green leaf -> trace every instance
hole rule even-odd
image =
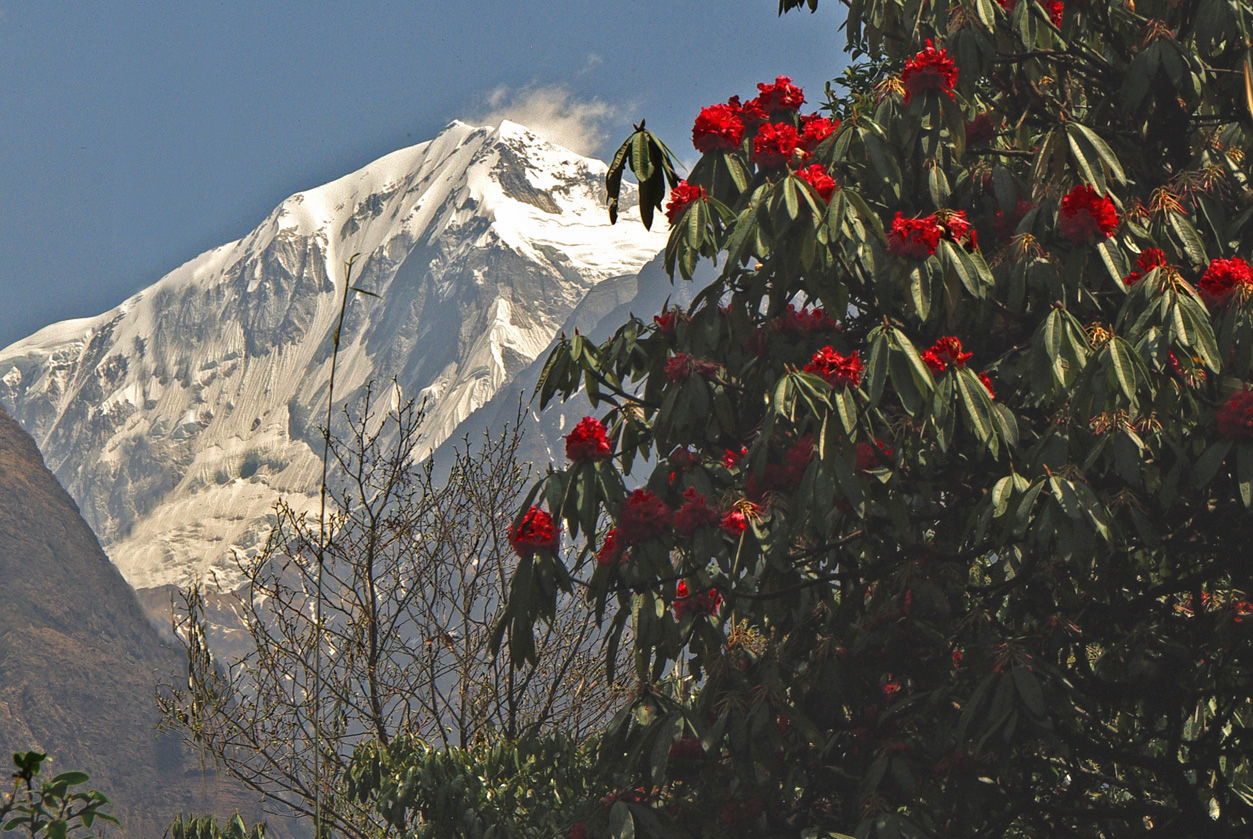
[[[1209,484],[1226,458],[1234,444],[1233,440],[1220,440],[1212,445],[1197,459],[1192,471],[1192,478],[1193,486],[1197,489],[1201,489]]]
[[[972,429],[978,438],[987,445],[991,445],[995,439],[990,413],[992,405],[987,390],[974,372],[964,367],[956,370],[956,381],[966,415]]]
[[[1242,441],[1237,444],[1237,479],[1242,500],[1246,508],[1253,507],[1253,444]]]
[[[842,387],[833,390],[833,394],[842,424],[846,432],[851,435],[856,427],[857,417],[856,403],[852,394],[848,388]]]
[[[610,836],[614,839],[635,839],[635,826],[634,817],[626,803],[622,801],[615,801],[611,807],[609,821]]]
[[[66,771],[55,776],[50,783],[55,784],[65,784],[69,787],[86,783],[89,779],[88,774],[80,771]]]

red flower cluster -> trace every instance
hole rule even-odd
[[[728,469],[734,468],[747,453],[746,447],[742,447],[737,451],[729,449],[725,450],[724,454],[721,460],[722,465]]]
[[[582,822],[577,822],[570,827],[567,833],[567,839],[587,839],[588,833],[586,824]]]
[[[801,127],[799,145],[804,151],[811,152],[824,140],[833,134],[840,124],[838,120],[832,120],[816,114],[811,114],[800,117]]]
[[[818,164],[814,164],[796,171],[797,177],[811,185],[823,200],[829,202],[836,188],[836,182],[823,167]]]
[[[757,83],[759,94],[754,103],[768,115],[781,111],[798,111],[805,99],[802,89],[792,84],[789,76],[778,76],[773,84]]]
[[[1253,605],[1244,599],[1233,603],[1233,622],[1239,624],[1253,616]]]
[[[967,218],[965,211],[959,210],[955,211],[943,210],[935,214],[942,232],[942,237],[964,247],[969,251],[977,250],[977,232]]]
[[[804,366],[804,371],[821,377],[833,387],[855,387],[859,385],[862,373],[862,363],[857,350],[846,356],[837,352],[830,346],[826,346],[813,355],[811,362]]]
[[[820,307],[796,309],[793,305],[789,304],[785,312],[775,320],[775,325],[779,332],[795,334],[802,334],[826,331],[838,331],[838,327],[835,321]]]
[[[1216,412],[1217,429],[1220,435],[1228,439],[1253,439],[1253,391],[1246,391],[1234,393]]]
[[[685,580],[680,580],[676,586],[673,610],[676,619],[682,619],[686,614],[701,615],[712,615],[716,614],[722,602],[722,597],[716,588],[710,588],[706,593],[691,593]]]
[[[698,185],[689,184],[686,180],[682,180],[671,190],[665,212],[668,222],[673,226],[688,207],[693,203],[706,197],[706,192],[704,188]]]
[[[693,146],[702,153],[732,150],[739,146],[744,137],[745,127],[741,119],[741,109],[737,100],[724,104],[719,104],[703,108],[697,116],[692,130]]]
[[[1075,187],[1061,199],[1059,225],[1063,234],[1071,244],[1080,244],[1094,239],[1103,240],[1109,237],[1117,226],[1119,221],[1116,209],[1109,197],[1099,195],[1091,185],[1082,184]]]
[[[622,547],[618,540],[618,529],[610,528],[606,533],[600,549],[596,556],[598,565],[605,566],[621,561],[623,557]]]
[[[1229,259],[1214,259],[1198,282],[1198,290],[1208,305],[1220,305],[1226,302],[1231,292],[1240,286],[1253,286],[1253,269],[1242,259],[1235,257]]]
[[[613,452],[606,437],[606,429],[602,422],[592,417],[584,417],[565,438],[567,458],[576,463],[607,459]]]
[[[667,361],[664,370],[667,380],[672,383],[682,382],[689,378],[695,371],[696,360],[687,353],[677,353]]]
[[[617,538],[627,545],[635,545],[665,533],[671,525],[673,518],[673,513],[667,504],[649,490],[636,489],[624,502],[620,511],[617,530]]]
[[[784,76],[778,76],[773,84],[759,83],[759,96],[742,104],[738,96],[731,97],[726,103],[714,105],[701,109],[693,125],[692,138],[694,147],[702,153],[734,150],[743,140],[748,126],[766,123],[772,114],[784,111],[796,112],[805,101],[803,91]],[[822,134],[823,126],[814,126],[814,145],[830,133]]]
[[[782,463],[767,463],[760,482],[755,475],[749,475],[745,485],[745,493],[750,499],[761,501],[766,492],[792,489],[800,483],[809,465],[814,458],[813,434],[806,434],[796,440],[786,451]]]
[[[905,218],[898,212],[891,226],[888,237],[888,252],[894,255],[916,259],[924,259],[935,252],[943,232],[934,215],[921,218]]]
[[[924,362],[933,372],[941,373],[952,367],[964,367],[968,359],[972,357],[972,353],[964,352],[959,338],[952,336],[940,337],[932,347],[924,352],[921,357]]]
[[[988,112],[981,112],[971,121],[965,123],[966,144],[970,146],[983,146],[988,144],[996,137],[996,128]]]
[[[901,82],[905,89],[904,102],[908,105],[913,95],[930,90],[938,90],[946,93],[951,97],[958,78],[958,70],[945,49],[936,50],[928,38],[925,48],[907,62],[901,76]]]
[[[752,143],[752,160],[762,167],[774,167],[783,165],[789,161],[799,146],[800,138],[795,128],[790,123],[765,123],[760,128]]]
[[[990,398],[995,399],[995,393],[990,378],[986,372],[984,372],[979,374],[978,378],[988,392]]]
[[[718,512],[707,506],[705,494],[700,493],[693,487],[689,487],[684,493],[684,502],[675,514],[673,521],[674,526],[681,536],[690,537],[698,527],[717,523],[720,518]]]
[[[1063,21],[1064,4],[1063,0],[1038,0],[1046,10],[1053,25],[1060,29],[1062,25]]]
[[[523,516],[517,526],[511,529],[509,536],[510,545],[521,558],[529,557],[538,550],[557,551],[559,532],[550,514],[533,505]]]
[[[748,515],[741,509],[737,506],[725,514],[719,524],[719,527],[726,533],[734,538],[738,538],[748,527]]]
[[[706,376],[715,374],[720,367],[714,362],[699,360],[686,353],[675,353],[667,362],[664,368],[664,372],[669,382],[678,383],[686,380],[695,374]]]
[[[1128,286],[1133,286],[1148,273],[1154,269],[1168,265],[1164,252],[1156,248],[1147,248],[1137,256],[1136,269],[1123,279],[1124,283]]]

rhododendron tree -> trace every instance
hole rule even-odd
[[[497,631],[519,665],[535,656],[527,635],[564,588],[583,592],[634,664],[635,693],[602,737],[599,766],[618,795],[587,803],[578,820],[591,836],[1238,837],[1253,831],[1253,619],[1253,513],[1253,186],[1252,9],[1248,0],[1174,0],[1027,2],[869,0],[846,4],[848,48],[868,62],[820,97],[781,77],[694,114],[695,162],[673,207],[664,264],[679,283],[704,259],[719,272],[684,311],[631,319],[599,346],[577,335],[552,351],[537,393],[541,403],[585,391],[614,445],[607,461],[553,465],[526,501],[548,511],[583,554],[569,565],[541,549],[521,568]],[[659,140],[641,126],[614,156],[607,181],[612,199],[629,171],[655,210],[678,179]],[[783,12],[818,0],[780,0]]]

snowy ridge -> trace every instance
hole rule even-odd
[[[210,575],[231,586],[234,553],[255,551],[263,544],[272,507],[279,493],[310,510],[320,469],[318,424],[324,409],[332,336],[347,261],[356,256],[351,283],[382,298],[352,295],[341,341],[336,403],[357,405],[371,379],[380,391],[394,377],[405,395],[431,400],[422,436],[424,451],[431,451],[541,353],[589,290],[608,279],[634,275],[664,245],[664,232],[644,232],[629,195],[622,223],[609,226],[603,184],[605,165],[555,146],[513,122],[491,129],[454,122],[431,141],[394,152],[347,176],[287,198],[247,237],[201,254],[105,314],[52,325],[0,351],[0,402],[32,435],[129,583],[142,589]]]

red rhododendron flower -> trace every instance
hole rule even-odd
[[[649,490],[636,489],[622,504],[617,525],[617,536],[625,545],[634,545],[665,533],[672,524],[673,514],[669,506]]]
[[[716,614],[722,602],[722,597],[716,588],[710,588],[706,593],[691,593],[685,580],[680,580],[676,586],[673,610],[676,619],[681,619],[685,614],[704,615],[712,615]]]
[[[710,106],[702,109],[695,120],[692,132],[693,146],[702,153],[731,150],[739,146],[744,137],[745,127],[741,117],[741,109],[737,99],[729,103]]]
[[[673,334],[677,319],[677,315],[673,312],[666,312],[660,315],[654,316],[653,320],[659,332],[664,335],[669,335]]]
[[[728,469],[734,468],[747,453],[746,447],[742,447],[737,451],[729,449],[725,451],[721,461],[722,465]]]
[[[797,475],[796,479],[797,483],[815,456],[815,452],[812,434],[805,434],[798,438],[787,450],[785,454],[785,460],[789,469]]]
[[[1040,0],[1040,4],[1045,8],[1053,25],[1060,29],[1062,25],[1063,21],[1064,4],[1063,0]]]
[[[692,203],[705,197],[707,193],[704,188],[698,185],[689,184],[686,180],[682,180],[671,190],[665,212],[667,219],[671,225],[675,224],[685,211]]]
[[[1253,391],[1241,391],[1232,395],[1216,412],[1217,429],[1220,435],[1228,439],[1253,439]]]
[[[781,111],[797,111],[805,101],[802,89],[792,84],[789,76],[778,76],[773,84],[759,83],[757,86],[759,93],[754,102],[768,115]]]
[[[738,508],[734,508],[725,514],[719,524],[721,529],[733,537],[738,538],[748,527],[748,518],[745,512]]]
[[[813,151],[823,140],[832,135],[839,125],[839,120],[832,120],[817,114],[801,116],[801,125],[799,146],[806,151]]]
[[[584,417],[565,438],[566,442],[566,456],[575,463],[606,459],[611,456],[611,448],[606,436],[606,429],[602,422],[592,417]]]
[[[1225,302],[1232,291],[1238,287],[1253,285],[1253,269],[1242,259],[1237,258],[1212,260],[1209,266],[1198,282],[1197,287],[1206,304],[1219,305]]]
[[[728,101],[728,105],[736,109],[742,122],[746,127],[755,126],[767,121],[769,116],[759,101],[755,98],[741,104],[740,96],[733,96]]]
[[[962,246],[971,251],[977,249],[977,232],[966,216],[965,211],[942,211],[936,214],[937,221],[942,231],[942,237]]]
[[[789,303],[785,312],[775,320],[775,325],[779,332],[795,334],[802,334],[826,331],[839,331],[836,322],[819,307],[797,309]]]
[[[888,237],[888,252],[895,255],[916,259],[924,259],[935,252],[943,232],[934,215],[921,218],[905,218],[898,212],[891,226]]]
[[[516,526],[511,529],[509,536],[510,545],[520,557],[527,557],[542,549],[555,552],[559,538],[559,532],[550,514],[535,506],[531,506]]]
[[[811,362],[804,366],[804,371],[821,377],[833,387],[855,387],[859,385],[862,372],[862,363],[857,350],[846,356],[834,351],[831,346],[826,346],[813,355]]]
[[[784,313],[775,320],[775,326],[779,332],[797,334],[811,334],[832,331],[842,333],[844,328],[819,306],[795,308],[790,303]]]
[[[582,822],[577,822],[569,828],[567,835],[567,839],[587,839],[588,834],[586,825]]]
[[[929,38],[923,50],[907,62],[901,76],[901,82],[905,89],[904,102],[908,105],[913,95],[930,90],[938,90],[946,93],[951,97],[958,78],[958,71],[945,48],[935,49]]]
[[[1233,603],[1233,621],[1238,624],[1253,616],[1253,605],[1244,599]]]
[[[699,493],[694,487],[689,487],[684,493],[684,502],[675,514],[673,521],[675,529],[684,537],[690,537],[699,526],[712,525],[719,521],[719,514],[707,506],[705,494]]]
[[[996,137],[996,128],[988,112],[982,112],[976,116],[974,120],[965,123],[966,143],[971,146],[981,146],[989,144]]]
[[[1063,234],[1071,244],[1080,244],[1094,239],[1103,240],[1109,237],[1118,225],[1118,215],[1113,202],[1106,196],[1100,196],[1090,184],[1080,184],[1061,199],[1059,225]]]
[[[695,372],[696,363],[693,357],[685,353],[677,353],[668,360],[664,368],[664,372],[669,382],[674,383],[685,381]]]
[[[617,528],[610,528],[606,533],[601,546],[596,555],[598,565],[605,566],[621,561],[624,557],[622,550],[623,546],[619,544]]]
[[[815,189],[823,200],[829,202],[836,188],[836,182],[821,165],[816,164],[797,170],[796,175]]]
[[[791,159],[798,146],[799,137],[794,127],[787,123],[764,123],[753,140],[752,160],[762,167],[770,167],[781,166]]]
[[[983,372],[978,375],[979,380],[984,386],[988,393],[990,398],[995,399],[995,392],[990,378],[986,372]]]
[[[858,470],[864,472],[877,467],[883,463],[884,458],[892,456],[893,450],[881,440],[876,439],[873,445],[868,442],[861,442],[857,444],[856,449],[857,466]]]
[[[1124,278],[1124,283],[1129,286],[1133,286],[1148,273],[1156,268],[1166,266],[1167,262],[1164,252],[1157,248],[1147,248],[1138,255],[1136,262],[1137,269]]]
[[[952,336],[940,337],[933,346],[922,354],[922,359],[931,370],[938,373],[943,372],[952,367],[964,367],[968,359],[972,357],[972,353],[964,352],[959,338]]]

